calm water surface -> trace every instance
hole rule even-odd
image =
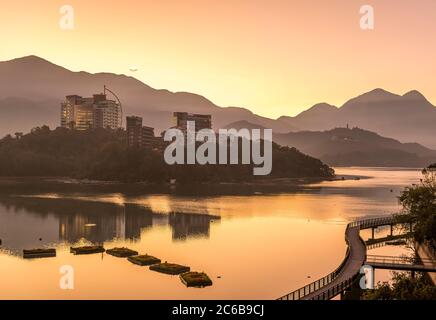
[[[339,265],[345,255],[344,230],[348,222],[359,217],[379,216],[400,210],[397,198],[405,186],[419,182],[421,171],[408,169],[337,168],[337,174],[369,177],[365,179],[325,182],[282,193],[264,194],[259,191],[249,195],[210,195],[144,194],[72,192],[28,192],[0,195],[0,238],[2,242],[0,249],[0,299],[252,299],[275,299],[332,271]],[[177,277],[160,274],[131,264],[126,260],[103,254],[76,257],[69,253],[69,246],[100,242],[107,248],[123,246],[156,256],[165,261],[188,265],[194,271],[204,271],[211,277],[214,286],[206,288],[186,288]],[[39,247],[57,247],[57,258],[26,260],[21,259],[22,250]],[[59,270],[64,264],[74,267],[75,290],[61,290],[59,284],[61,276]],[[399,248],[386,247],[375,250],[372,254],[398,254]],[[387,274],[380,274],[377,280],[384,280]]]

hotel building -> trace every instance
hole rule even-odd
[[[85,130],[97,128],[105,128],[116,129],[121,128],[122,118],[122,114],[120,104],[112,100],[108,100],[106,94],[96,94],[90,98],[86,98],[76,95],[67,96],[65,101],[61,105],[61,126],[67,128],[78,130]]]

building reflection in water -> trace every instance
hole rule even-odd
[[[133,205],[126,204],[125,206],[112,205],[111,208],[107,208],[105,213],[94,214],[80,211],[73,215],[59,215],[59,238],[61,241],[76,242],[83,238],[94,243],[99,243],[116,238],[119,239],[129,239],[134,240],[140,238],[141,229],[146,228],[151,228],[153,225],[153,219],[168,219],[160,215],[154,214],[150,210]]]
[[[190,214],[169,213],[169,223],[172,228],[172,234],[173,240],[185,240],[191,237],[205,237],[209,238],[210,234],[210,224],[215,220],[220,218],[208,215]]]
[[[7,219],[3,220],[10,225],[3,228],[19,231],[5,235],[4,248],[7,244],[9,250],[22,250],[21,238],[30,230],[37,233],[40,238],[47,239],[49,229],[51,241],[74,243],[82,239],[95,243],[101,243],[115,239],[139,240],[142,230],[164,225],[169,225],[172,230],[172,240],[177,241],[184,241],[192,237],[204,237],[209,238],[211,222],[221,218],[207,214],[177,213],[163,214],[155,213],[148,208],[140,205],[132,204],[116,205],[118,204],[66,199],[57,199],[14,197],[0,198],[0,216],[7,215]],[[39,221],[47,227],[35,231],[35,220]],[[57,219],[58,239],[53,239],[53,227]],[[36,239],[30,243],[35,246],[47,244],[44,242],[40,242]],[[16,219],[14,218],[18,213],[21,217],[19,226],[14,225]],[[45,225],[44,221],[50,221],[49,225]],[[31,245],[28,240],[27,246]]]

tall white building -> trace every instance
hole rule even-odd
[[[61,126],[64,127],[77,130],[86,130],[96,128],[107,128],[114,129],[121,128],[122,124],[122,113],[120,104],[113,100],[108,100],[106,94],[96,94],[91,98],[86,98],[76,95],[67,96],[65,100],[61,105]]]

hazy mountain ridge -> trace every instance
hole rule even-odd
[[[66,95],[75,94],[87,96],[103,91],[103,86],[106,85],[118,94],[122,102],[125,115],[134,114],[144,117],[144,124],[151,125],[159,131],[167,128],[172,125],[172,112],[177,111],[183,111],[213,114],[214,127],[218,128],[236,119],[246,119],[251,122],[269,127],[279,132],[289,132],[289,125],[256,115],[244,108],[221,108],[202,96],[185,92],[178,92],[174,93],[167,90],[154,89],[134,78],[123,75],[104,73],[73,72],[36,56],[29,56],[0,63],[0,101],[9,98],[25,99],[32,101],[34,110],[30,107],[22,108],[22,104],[4,103],[0,106],[0,135],[17,131],[26,131],[35,126],[45,124],[55,127],[59,125],[60,109],[60,104]],[[10,120],[14,124],[14,128],[10,128]],[[48,113],[39,113],[46,109]],[[9,124],[2,119],[9,119]],[[47,120],[41,122],[40,117]]]
[[[262,128],[270,128],[276,133],[284,133],[303,130],[322,131],[347,125],[355,126],[406,142],[416,142],[436,149],[436,108],[422,94],[415,90],[402,95],[397,95],[381,89],[376,89],[349,100],[339,108],[326,103],[320,103],[294,117],[283,116],[276,120],[257,115],[247,109],[238,107],[219,107],[205,97],[196,94],[155,89],[132,77],[107,73],[73,72],[36,56],[29,56],[8,61],[0,62],[0,136],[19,131],[28,132],[32,127],[46,124],[53,128],[59,125],[60,104],[66,95],[75,94],[86,96],[101,92],[104,84],[118,94],[122,102],[125,115],[135,114],[144,117],[144,124],[155,127],[156,134],[172,125],[172,112],[177,111],[185,111],[212,114],[214,129],[221,128],[232,122],[239,121],[246,121]]]
[[[372,166],[395,167],[424,167],[436,161],[436,151],[425,147],[417,143],[402,143],[394,139],[380,136],[376,133],[358,128],[337,128],[327,131],[309,131],[291,132],[286,134],[274,133],[273,140],[278,144],[290,147],[294,147],[304,153],[321,160],[331,166]],[[246,121],[236,121],[224,127],[228,129],[232,128],[238,130],[245,128],[250,130],[259,128],[257,126]]]
[[[399,95],[388,92],[382,89],[376,89],[374,90],[349,100],[345,104],[338,108],[327,104],[321,104],[317,108],[313,108],[301,113],[295,117],[282,117],[278,119],[298,128],[315,131],[328,130],[337,127],[342,127],[348,124],[353,127],[356,126],[370,131],[374,131],[384,136],[393,137],[403,142],[418,142],[429,147],[436,148],[436,109],[422,94],[415,90],[409,92],[403,95]]]
[[[302,152],[314,157],[318,158],[330,165],[335,166],[370,166],[413,167],[421,167],[426,166],[436,161],[436,151],[425,147],[416,143],[402,143],[394,139],[383,137],[373,132],[357,128],[350,129],[346,128],[337,128],[335,129],[321,132],[319,131],[306,131],[284,134],[274,134],[274,141],[280,144],[296,148]]]

